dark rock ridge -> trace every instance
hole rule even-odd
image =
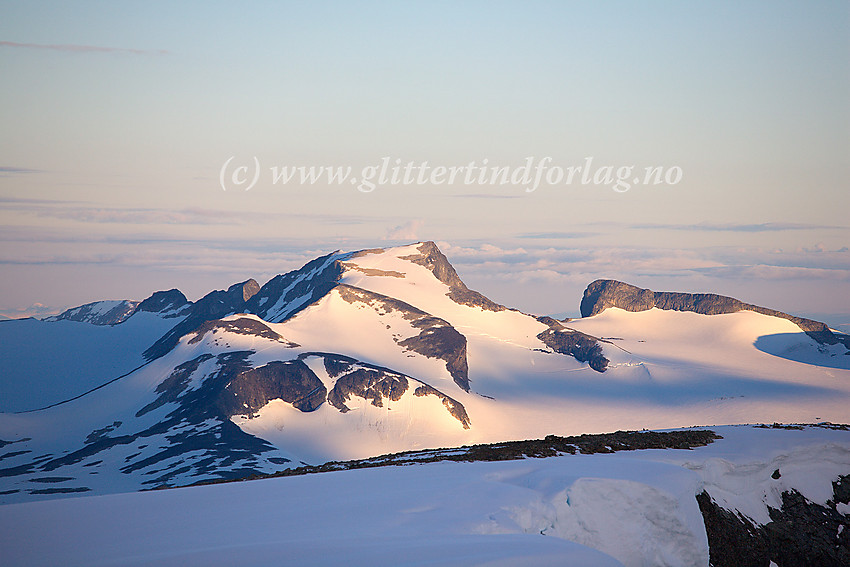
[[[399,345],[409,350],[430,358],[437,358],[445,361],[447,370],[456,384],[464,390],[469,391],[469,386],[466,337],[460,333],[445,320],[431,315],[403,301],[380,294],[345,284],[338,284],[336,288],[342,299],[351,303],[362,303],[368,305],[381,315],[397,312],[415,328],[421,330],[417,335],[400,340],[395,339]]]
[[[336,378],[342,374],[351,370],[352,366],[359,362],[355,359],[344,355],[324,353],[310,353],[309,355],[322,356],[324,367],[330,378]]]
[[[478,292],[469,289],[461,280],[453,267],[434,242],[428,241],[418,245],[419,254],[401,257],[401,259],[423,266],[430,270],[438,280],[449,286],[450,290],[447,294],[456,303],[492,311],[504,311],[506,307],[494,302]]]
[[[596,338],[581,332],[569,329],[556,320],[550,317],[542,316],[537,319],[550,327],[539,334],[537,338],[554,351],[561,354],[571,356],[580,362],[587,362],[591,368],[599,372],[605,372],[610,361],[603,355],[603,349]]]
[[[443,320],[435,317],[429,316],[412,322],[414,327],[421,329],[419,334],[401,341],[397,344],[405,348],[430,358],[439,358],[445,361],[447,370],[457,385],[465,391],[469,392],[470,386],[468,375],[467,344],[466,337],[460,333],[453,327]]]
[[[181,314],[180,310],[190,305],[185,296],[177,289],[165,291],[158,291],[144,301],[122,300],[103,313],[103,301],[94,302],[69,309],[58,315],[49,317],[44,320],[50,322],[64,320],[90,323],[96,325],[116,325],[122,323],[136,313],[141,312],[166,313],[165,317],[176,317]]]
[[[157,398],[136,413],[137,418],[171,403],[186,409],[176,413],[199,422],[210,417],[225,421],[238,414],[251,417],[271,400],[281,399],[303,412],[311,412],[317,409],[326,401],[343,413],[351,411],[346,402],[354,396],[367,400],[377,407],[383,407],[384,400],[397,401],[411,387],[415,387],[414,396],[434,395],[442,401],[448,412],[466,428],[470,426],[470,420],[462,404],[438,390],[416,379],[383,367],[372,365],[340,354],[312,352],[302,353],[292,360],[271,362],[251,369],[246,361],[253,351],[239,351],[226,358],[205,353],[176,367],[156,388]],[[313,357],[321,358],[328,375],[336,381],[329,393],[322,381],[304,361]],[[115,427],[109,426],[91,434],[99,436],[109,432]]]
[[[400,278],[404,278],[406,274],[392,270],[383,270],[379,269],[362,267],[350,262],[342,262],[342,266],[347,270],[357,271],[370,276],[376,276]],[[349,258],[365,255],[363,251],[352,254]],[[373,251],[367,251],[367,253],[371,253]]]
[[[237,293],[241,292],[243,302],[246,302],[259,292],[260,288],[259,284],[253,279],[249,279],[244,282],[236,284],[227,289],[227,293]]]
[[[174,326],[143,353],[147,360],[153,360],[164,355],[177,345],[181,337],[196,330],[204,323],[222,318],[232,314],[245,312],[246,301],[244,297],[252,298],[260,287],[255,280],[250,279],[243,282],[232,285],[225,291],[213,291],[189,306],[186,310],[186,317]]]
[[[245,312],[253,313],[270,322],[279,323],[293,316],[325,295],[336,285],[344,270],[341,262],[336,258],[339,253],[335,252],[310,261],[301,268],[274,277],[259,289],[245,304]]]
[[[588,317],[599,313],[610,307],[614,307],[633,312],[643,311],[655,308],[666,310],[687,311],[708,315],[731,313],[746,310],[789,320],[796,324],[807,334],[819,343],[831,345],[841,342],[850,349],[850,343],[845,342],[846,337],[835,336],[826,324],[813,320],[797,317],[778,311],[745,303],[733,298],[714,294],[696,294],[676,292],[656,292],[614,280],[596,280],[586,288],[581,302],[580,309],[582,317]]]
[[[159,383],[155,389],[155,393],[159,394],[158,398],[145,406],[136,413],[136,417],[140,417],[151,411],[156,409],[167,403],[172,403],[177,401],[181,395],[187,388],[192,375],[196,372],[201,364],[210,359],[214,358],[214,355],[205,353],[195,358],[176,366],[169,376]]]
[[[445,461],[464,462],[517,460],[528,458],[547,458],[561,455],[590,454],[651,449],[690,449],[707,445],[722,437],[709,430],[685,430],[666,432],[642,431],[622,431],[604,434],[585,434],[578,436],[563,437],[550,435],[542,439],[483,444],[453,448],[431,449],[408,451],[349,461],[334,461],[315,466],[310,465],[282,470],[274,473],[258,475],[236,481],[303,475],[326,472],[390,466],[404,466]],[[218,481],[200,481],[199,485],[234,481],[229,479]]]
[[[772,561],[781,567],[811,566],[824,567],[845,567],[850,565],[850,518],[837,511],[836,504],[850,502],[850,475],[846,475],[833,482],[833,498],[824,506],[812,503],[795,490],[782,492],[782,503],[779,509],[769,508],[770,522],[762,526],[757,525],[738,513],[724,509],[715,503],[705,490],[696,497],[704,519],[710,549],[710,566],[715,567],[767,567]]]
[[[467,413],[464,407],[461,403],[446,395],[431,386],[422,383],[414,392],[414,396],[421,397],[431,395],[439,398],[448,412],[462,424],[464,429],[469,429],[471,423]]]
[[[263,323],[255,319],[244,317],[232,320],[216,320],[204,322],[194,331],[195,335],[193,338],[189,339],[188,344],[194,344],[200,342],[207,333],[217,334],[219,331],[245,335],[254,336],[283,343],[289,348],[294,348],[300,346],[296,343],[289,341]]]

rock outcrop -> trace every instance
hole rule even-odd
[[[704,519],[710,551],[710,566],[715,567],[764,567],[772,563],[785,567],[809,566],[828,567],[840,567],[850,565],[850,517],[837,511],[837,504],[847,504],[849,499],[850,476],[843,476],[833,483],[834,497],[824,506],[807,501],[799,492],[793,490],[782,493],[782,504],[779,509],[769,508],[771,521],[763,526],[755,524],[745,517],[717,505],[705,491],[696,496]]]
[[[538,334],[537,338],[554,351],[560,354],[571,356],[580,362],[587,362],[590,367],[599,372],[603,372],[607,369],[609,361],[604,355],[603,350],[597,338],[566,327],[556,320],[550,317],[542,316],[537,320],[549,325],[549,329]]]
[[[291,404],[302,412],[310,412],[315,410],[326,400],[327,390],[322,382],[303,361],[299,360],[269,362],[263,366],[244,371],[235,376],[222,390],[216,404],[227,417],[239,414],[252,414],[262,408],[271,400],[280,399]]]

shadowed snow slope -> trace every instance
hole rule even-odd
[[[176,320],[163,318],[157,314],[144,312],[135,314],[118,325],[98,325],[70,320],[42,321],[34,319],[13,320],[0,322],[0,411],[14,412],[37,409],[81,394],[110,380],[129,372],[145,363],[143,351],[173,326]]]

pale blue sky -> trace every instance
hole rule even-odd
[[[535,311],[575,312],[584,286],[597,277],[615,277],[648,287],[725,293],[787,311],[850,314],[850,197],[850,5],[846,2],[510,2],[378,3],[34,2],[0,1],[0,314],[32,313],[36,302],[54,309],[103,298],[141,298],[158,288],[180,287],[192,298],[250,276],[262,281],[323,252],[423,239],[439,240],[465,280],[502,302]],[[621,195],[601,186],[544,187],[529,195],[513,186],[385,187],[365,195],[348,186],[275,187],[265,178],[251,192],[221,191],[218,171],[230,155],[243,162],[255,156],[265,165],[375,165],[383,156],[449,166],[478,161],[517,166],[528,156],[550,156],[561,166],[579,165],[586,156],[610,165],[681,166],[684,176],[677,186],[635,187]]]

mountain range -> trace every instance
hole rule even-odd
[[[178,290],[159,291],[142,301],[103,301],[84,305],[43,320],[13,320],[0,323],[3,348],[0,493],[6,502],[48,495],[110,492],[192,484],[199,481],[238,478],[333,460],[364,458],[385,453],[566,434],[737,423],[842,421],[850,404],[850,352],[848,338],[819,323],[715,295],[654,292],[607,279],[590,283],[581,302],[582,319],[558,320],[505,307],[468,288],[434,242],[399,247],[327,254],[261,285],[251,278],[191,302]]]
[[[503,564],[672,565],[806,565],[844,565],[850,558],[850,438],[850,352],[850,338],[822,323],[718,295],[652,291],[614,280],[595,280],[584,290],[578,319],[558,319],[506,307],[467,287],[433,241],[392,248],[330,253],[260,285],[251,278],[191,302],[177,289],[156,292],[144,300],[97,301],[44,319],[0,320],[0,505],[0,546],[21,564],[208,564],[211,541],[191,544],[197,529],[224,539],[240,534],[232,552],[215,551],[217,559],[271,561],[271,550],[315,560],[314,533],[320,533],[328,564],[394,565],[410,549],[441,564],[474,565],[503,556]],[[185,506],[241,515],[240,529],[197,518],[159,531],[159,508]],[[191,495],[152,499],[128,492],[255,479],[284,484],[249,483],[260,488],[197,487]],[[354,543],[343,529],[327,532],[335,517],[367,534],[383,521],[389,537],[377,547]],[[119,533],[128,521],[147,543],[138,550]],[[357,499],[316,496],[361,490],[374,495],[369,506]],[[265,525],[286,525],[288,536],[257,540]],[[508,534],[552,535],[565,545],[513,537]],[[272,509],[264,505],[271,493],[294,504]],[[120,547],[81,545],[99,539],[124,541]],[[541,464],[476,463],[533,458]],[[356,471],[389,466],[411,472]],[[37,535],[47,526],[52,535],[47,546]],[[429,545],[419,542],[420,533],[433,534]],[[74,498],[68,496],[109,495],[106,499]]]

